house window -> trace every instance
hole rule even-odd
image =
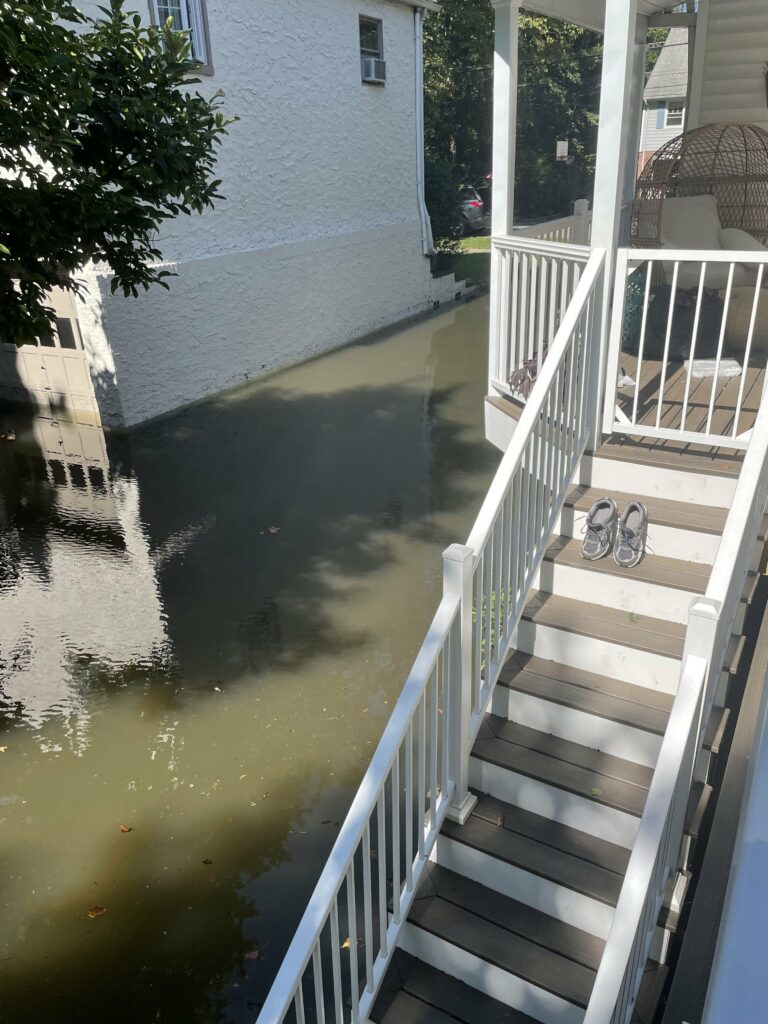
[[[379,59],[383,59],[383,32],[381,20],[360,15],[360,42],[361,58],[367,57]]]
[[[154,21],[160,25],[164,25],[170,17],[174,30],[189,32],[193,59],[201,65],[204,70],[212,70],[211,63],[205,0],[152,0],[151,6]]]
[[[666,110],[666,127],[681,127],[683,124],[684,110],[684,104],[680,102],[674,102],[672,103],[667,103]]]

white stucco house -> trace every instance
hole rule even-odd
[[[217,171],[225,199],[212,211],[166,224],[159,242],[165,259],[176,275],[169,292],[157,287],[136,300],[110,295],[108,266],[91,266],[84,273],[89,292],[79,308],[80,330],[103,423],[127,427],[250,379],[256,378],[433,307],[435,302],[451,299],[459,289],[452,277],[433,279],[430,268],[431,230],[423,195],[422,25],[425,14],[438,6],[431,0],[268,0],[240,5],[229,0],[130,0],[145,19],[175,18],[177,24],[191,30],[195,54],[203,63],[201,94],[223,90],[225,113],[239,117],[222,146]],[[98,18],[98,2],[82,0],[80,8]]]

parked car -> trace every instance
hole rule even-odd
[[[487,174],[478,179],[474,184],[474,188],[478,193],[484,204],[484,212],[487,217],[492,211],[492,174]]]
[[[461,214],[466,233],[482,231],[485,226],[485,219],[484,204],[478,193],[473,187],[463,186],[461,190]]]

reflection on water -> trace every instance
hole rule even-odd
[[[478,301],[369,344],[358,345],[196,406],[108,446],[83,435],[82,449],[50,435],[50,423],[16,423],[17,442],[0,444],[0,870],[3,929],[0,935],[0,1021],[16,1024],[46,1020],[117,1023],[253,1021],[440,597],[440,548],[466,535],[497,460],[482,438],[487,302]]]

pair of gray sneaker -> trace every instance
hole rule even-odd
[[[620,517],[616,504],[611,498],[603,497],[594,503],[587,515],[581,549],[582,556],[588,560],[596,560],[602,558],[612,547],[615,562],[619,565],[628,568],[636,566],[644,556],[648,519],[646,507],[638,501],[634,500],[629,503]]]

